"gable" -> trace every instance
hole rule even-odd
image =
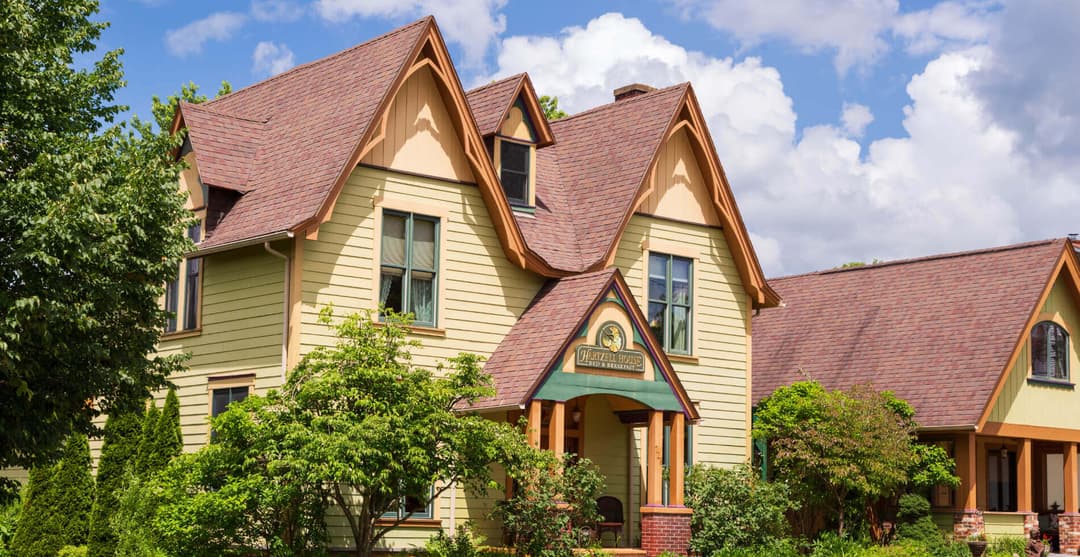
[[[1080,421],[1080,393],[1073,388],[1028,380],[1031,376],[1032,358],[1029,327],[1024,333],[1024,341],[1018,357],[1010,369],[1001,390],[988,415],[987,421],[1018,425],[1064,428],[1075,428]],[[1080,370],[1080,352],[1076,343],[1080,338],[1080,299],[1076,294],[1076,286],[1064,267],[1057,277],[1046,299],[1040,307],[1035,322],[1052,321],[1064,327],[1069,334],[1068,352],[1070,380],[1074,383]]]
[[[679,129],[676,133],[669,137],[657,154],[657,160],[650,178],[649,193],[638,207],[637,212],[660,217],[712,226],[720,226],[722,223],[711,201],[707,183],[696,158],[686,129]]]
[[[475,180],[455,126],[430,69],[425,67],[418,70],[405,81],[397,93],[388,110],[385,133],[381,139],[360,161],[364,164],[471,183]]]
[[[207,202],[207,190],[200,178],[198,165],[194,151],[187,150],[182,159],[186,166],[181,172],[179,178],[179,191],[186,196],[185,204],[185,208],[192,211],[205,210]]]
[[[499,132],[500,135],[530,143],[537,143],[537,138],[536,131],[532,119],[529,115],[520,97],[508,110],[506,116],[500,127]]]

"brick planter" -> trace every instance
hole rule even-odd
[[[985,525],[982,511],[975,509],[969,509],[962,511],[954,512],[954,538],[961,541],[969,539],[970,537],[985,534]]]
[[[1063,513],[1058,515],[1058,522],[1060,550],[1062,553],[1074,555],[1080,554],[1080,514],[1074,513]]]
[[[671,552],[681,555],[688,555],[690,536],[691,509],[683,507],[647,507],[641,507],[641,549],[645,551],[647,557],[653,557],[664,552]]]

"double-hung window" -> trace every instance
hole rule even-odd
[[[660,253],[650,253],[648,260],[648,315],[650,328],[668,353],[690,354],[691,350],[692,275],[693,263],[691,259]]]
[[[178,266],[176,278],[166,283],[165,310],[170,314],[167,320],[165,331],[168,333],[193,330],[199,327],[199,300],[201,269],[201,259],[197,257],[190,257],[183,260]],[[197,244],[202,238],[202,230],[201,223],[196,223],[188,228],[187,237]]]
[[[1036,324],[1032,330],[1031,337],[1032,371],[1033,377],[1057,381],[1069,381],[1069,335],[1061,325],[1051,321],[1043,321]]]
[[[499,141],[500,147],[500,179],[508,201],[513,205],[526,206],[530,204],[529,188],[530,180],[529,176],[530,162],[533,148],[529,145],[509,141],[504,139]]]
[[[211,417],[216,417],[225,412],[230,404],[241,401],[247,398],[250,390],[248,386],[236,386],[232,387],[228,387],[213,389],[211,395],[212,402],[211,409]]]
[[[412,313],[414,325],[436,327],[439,229],[439,219],[415,214],[385,210],[382,217],[381,264],[379,301],[380,307],[400,313]]]
[[[429,489],[426,497],[410,496],[400,497],[397,502],[397,508],[386,513],[381,517],[385,519],[397,519],[407,517],[410,519],[430,519],[434,518],[433,509],[433,490]]]

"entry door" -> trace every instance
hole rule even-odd
[[[989,511],[1006,512],[1013,512],[1017,511],[1016,486],[1016,452],[1003,449],[987,450],[987,505]]]

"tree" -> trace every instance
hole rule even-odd
[[[150,126],[135,120],[128,126],[110,126],[113,117],[124,108],[111,102],[123,81],[118,49],[75,67],[73,57],[90,58],[105,24],[89,20],[98,8],[97,0],[11,0],[0,3],[0,144],[0,394],[0,467],[31,467],[55,461],[68,434],[96,432],[92,419],[163,385],[166,376],[180,366],[180,358],[156,356],[153,351],[167,316],[157,303],[182,254],[191,246],[183,233],[190,216],[177,189],[179,167],[166,155],[177,146],[176,138],[153,133]],[[13,496],[14,482],[2,481],[0,499]]]
[[[90,455],[87,437],[77,434],[69,437],[64,449],[62,458],[56,466],[32,469],[29,491],[12,544],[15,557],[53,557],[64,545],[83,545],[86,541],[94,487],[90,471]]]
[[[731,469],[717,468],[698,465],[691,469],[686,481],[687,505],[694,510],[691,520],[691,549],[699,555],[713,555],[722,550],[733,550],[743,548],[767,548],[772,543],[787,536],[788,526],[786,513],[799,505],[789,497],[789,487],[782,482],[767,482],[761,479],[753,468],[747,465]]]
[[[916,425],[913,407],[888,392],[879,392],[869,386],[858,385],[846,390],[828,391],[817,382],[804,381],[779,389],[758,404],[753,436],[768,441],[774,477],[791,485],[805,508],[811,511],[826,509],[836,514],[838,534],[844,534],[847,524],[847,512],[851,507],[869,511],[875,501],[897,496],[921,471],[925,473],[922,481],[955,481],[955,476],[942,477],[941,460],[946,457],[931,449],[919,449],[915,437]]]
[[[539,102],[546,118],[550,121],[552,121],[564,118],[568,116],[566,112],[560,109],[558,105],[558,97],[544,95],[539,97]]]
[[[142,419],[141,428],[133,470],[136,476],[143,478],[150,476],[160,468],[155,465],[155,452],[157,448],[156,436],[161,414],[154,399],[151,399],[149,405],[146,409]]]
[[[209,100],[207,96],[198,94],[199,86],[190,81],[187,85],[182,85],[179,94],[168,96],[164,102],[156,94],[152,98],[152,106],[151,110],[159,129],[166,131],[170,130],[177,110],[181,101],[193,104],[201,103]],[[216,96],[219,97],[231,93],[232,87],[228,81],[223,81]]]
[[[175,387],[171,387],[168,391],[154,435],[155,453],[155,459],[152,466],[156,469],[163,469],[171,459],[181,454],[183,450],[183,440],[180,422],[179,402]]]
[[[135,462],[141,431],[141,417],[137,412],[112,413],[106,422],[104,430],[104,439],[97,471],[94,502],[92,507],[88,540],[88,553],[90,557],[112,557],[116,551],[117,537],[112,525],[112,519],[119,505],[119,498],[125,487],[129,465]]]

